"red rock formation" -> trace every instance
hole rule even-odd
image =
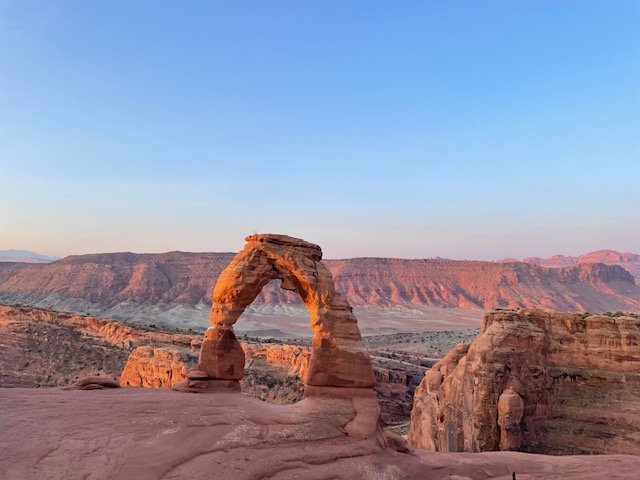
[[[237,255],[222,273],[214,290],[210,321],[214,325],[207,333],[201,350],[200,367],[202,371],[240,371],[244,361],[244,355],[235,358],[228,355],[211,355],[210,351],[225,344],[227,351],[242,351],[231,330],[233,325],[244,310],[257,296],[265,285],[274,279],[282,280],[282,288],[296,291],[304,301],[310,313],[314,337],[310,360],[305,380],[308,385],[365,388],[372,387],[375,382],[370,360],[363,347],[356,320],[348,303],[334,289],[331,275],[320,261],[322,253],[318,246],[283,235],[254,235],[248,237],[245,249]],[[220,373],[212,374],[212,378],[231,379]]]
[[[146,346],[141,346],[132,351],[122,372],[119,382],[121,386],[161,388],[169,388],[186,379],[188,365],[195,363],[189,360],[194,357],[175,349]]]
[[[522,426],[521,424],[524,413],[524,403],[520,395],[512,388],[508,388],[503,391],[498,400],[497,409],[498,407],[498,425],[500,428],[500,442],[499,449],[505,451],[517,451],[521,448],[522,442]]]
[[[636,434],[640,429],[640,318],[627,316],[615,317],[597,316],[583,317],[579,315],[537,310],[496,310],[486,314],[481,334],[469,345],[459,345],[427,373],[415,394],[409,438],[414,446],[435,451],[465,451],[472,452],[505,449],[553,453],[640,453],[640,443]]]
[[[51,303],[73,299],[81,299],[105,310],[122,303],[155,304],[181,304],[194,305],[210,302],[209,294],[218,275],[233,257],[233,253],[200,253],[170,252],[161,254],[144,254],[122,253],[71,256],[54,263],[42,265],[0,265],[0,290],[4,295],[13,294],[26,302],[31,298],[49,299]]]
[[[371,361],[364,348],[355,317],[347,301],[335,291],[331,274],[321,262],[322,253],[319,246],[284,235],[262,234],[246,237],[247,245],[222,272],[214,289],[210,320],[214,326],[207,330],[202,344],[196,373],[176,388],[191,391],[206,387],[201,372],[205,372],[216,385],[221,381],[236,381],[243,377],[245,355],[233,332],[233,326],[245,309],[257,296],[265,285],[276,278],[282,281],[282,288],[297,292],[308,309],[314,334],[309,361],[303,380],[305,384],[305,398],[320,397],[352,398],[356,416],[344,429],[351,436],[369,436],[375,433],[380,415],[380,409],[373,390],[375,380]]]
[[[245,356],[244,352],[231,327],[228,328],[210,328],[206,331],[200,352],[198,364],[200,371],[207,373],[210,378],[222,380],[241,380],[244,374]]]
[[[531,264],[553,267],[560,267],[573,266],[581,264],[601,263],[609,265],[617,265],[622,267],[628,271],[638,280],[640,280],[640,254],[636,254],[628,252],[620,252],[612,250],[597,250],[599,251],[590,252],[583,255],[575,256],[555,255],[548,258],[534,257],[524,258],[523,262]]]

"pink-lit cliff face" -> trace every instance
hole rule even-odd
[[[409,311],[421,318],[419,313],[432,308],[454,308],[470,310],[497,307],[520,307],[553,308],[559,310],[601,312],[612,310],[640,311],[640,287],[631,274],[618,265],[584,264],[555,268],[519,262],[496,262],[433,260],[411,260],[380,258],[361,258],[345,260],[323,260],[334,280],[337,291],[345,296],[351,305],[376,317],[387,318],[390,311],[401,313],[406,319]],[[200,325],[206,320],[206,313],[197,309],[212,302],[211,291],[221,272],[233,258],[233,254],[171,252],[164,254],[102,254],[70,257],[47,265],[0,265],[0,298],[5,301],[44,305],[62,310],[88,309],[92,312],[123,319],[153,318],[156,323],[161,309],[170,312],[175,306],[185,316],[190,310],[200,318]],[[276,314],[296,311],[304,317],[308,316],[299,296],[279,288],[279,280],[265,286],[254,302],[255,307]],[[367,315],[359,319],[367,324]],[[305,333],[307,320],[302,320]]]
[[[588,263],[602,263],[610,265],[617,265],[621,266],[631,273],[637,280],[640,280],[640,254],[610,250],[599,250],[576,256],[556,255],[548,258],[534,257],[524,258],[523,262],[539,265],[555,267],[569,266]]]

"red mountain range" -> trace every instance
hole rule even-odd
[[[368,311],[403,312],[439,308],[484,309],[495,307],[541,307],[561,310],[598,312],[612,310],[640,311],[640,290],[631,274],[621,266],[636,267],[638,255],[601,251],[579,257],[558,257],[501,262],[469,261],[435,259],[417,260],[386,258],[361,258],[324,261],[334,276],[338,290],[344,293],[355,308]],[[105,315],[124,319],[170,311],[178,317],[196,308],[200,319],[205,317],[211,301],[211,291],[220,272],[233,257],[233,253],[196,253],[170,252],[162,254],[113,253],[71,256],[50,264],[0,264],[0,301]],[[275,282],[265,288],[254,304],[256,309],[271,312],[281,309],[302,307],[299,299],[292,293],[281,290]],[[580,263],[583,259],[606,260],[607,263]]]

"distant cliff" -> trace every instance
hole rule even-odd
[[[607,249],[590,252],[582,255],[576,256],[555,255],[551,257],[547,258],[534,257],[524,258],[522,262],[544,266],[555,267],[572,266],[587,263],[602,263],[610,265],[617,265],[621,266],[631,273],[638,281],[640,278],[640,254],[636,254],[628,252],[620,252]]]
[[[472,309],[538,307],[570,311],[602,312],[609,310],[640,311],[640,290],[631,274],[620,266],[592,263],[556,268],[550,268],[529,263],[443,260],[439,259],[415,260],[384,258],[357,258],[344,260],[325,260],[326,264],[333,274],[337,290],[344,293],[354,308],[376,311],[414,311],[435,307]],[[205,320],[211,301],[211,292],[220,272],[233,257],[233,253],[196,253],[171,252],[162,254],[143,254],[121,253],[73,256],[48,264],[0,264],[0,301],[26,304],[109,316],[127,320],[143,314],[152,324],[155,313],[170,311],[174,318],[197,308],[199,317]],[[303,309],[300,299],[270,283],[253,303],[257,309]]]
[[[58,257],[52,257],[29,251],[23,250],[16,250],[12,249],[10,250],[0,250],[0,262],[32,263],[48,263],[61,259]]]

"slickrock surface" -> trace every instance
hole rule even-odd
[[[190,395],[162,389],[122,389],[87,391],[66,391],[58,389],[0,389],[0,471],[4,480],[44,479],[55,480],[85,479],[90,480],[222,479],[249,480],[268,478],[275,480],[295,479],[396,480],[481,480],[490,479],[511,480],[514,471],[518,480],[569,480],[636,479],[640,466],[640,457],[619,455],[609,456],[552,457],[511,452],[444,454],[417,451],[413,456],[382,447],[379,439],[352,440],[342,432],[343,425],[352,414],[348,403],[337,400],[305,400],[295,405],[279,406],[266,403],[238,394],[210,394]]]
[[[598,312],[622,310],[640,312],[640,290],[631,275],[618,265],[590,264],[551,268],[519,262],[510,263],[432,259],[416,260],[381,258],[357,258],[345,260],[326,260],[322,262],[333,276],[336,288],[356,310],[361,330],[386,328],[400,331],[415,330],[421,325],[425,328],[450,328],[456,323],[463,327],[480,325],[482,309],[498,307],[552,308],[557,310]],[[124,320],[173,326],[203,326],[212,301],[211,293],[218,277],[234,256],[230,253],[195,253],[171,252],[162,254],[143,254],[121,253],[74,256],[46,265],[0,264],[0,301],[71,311]],[[297,295],[282,290],[276,282],[266,286],[246,313],[242,325],[248,330],[280,329],[301,334],[308,332],[308,315]],[[636,264],[624,263],[631,268]]]
[[[636,316],[611,317],[595,315],[585,318],[580,315],[538,310],[494,310],[486,315],[480,335],[469,345],[460,344],[428,372],[415,393],[408,440],[415,446],[434,451],[452,452],[459,451],[477,452],[504,449],[560,454],[585,453],[621,453],[640,454],[640,319]]]

